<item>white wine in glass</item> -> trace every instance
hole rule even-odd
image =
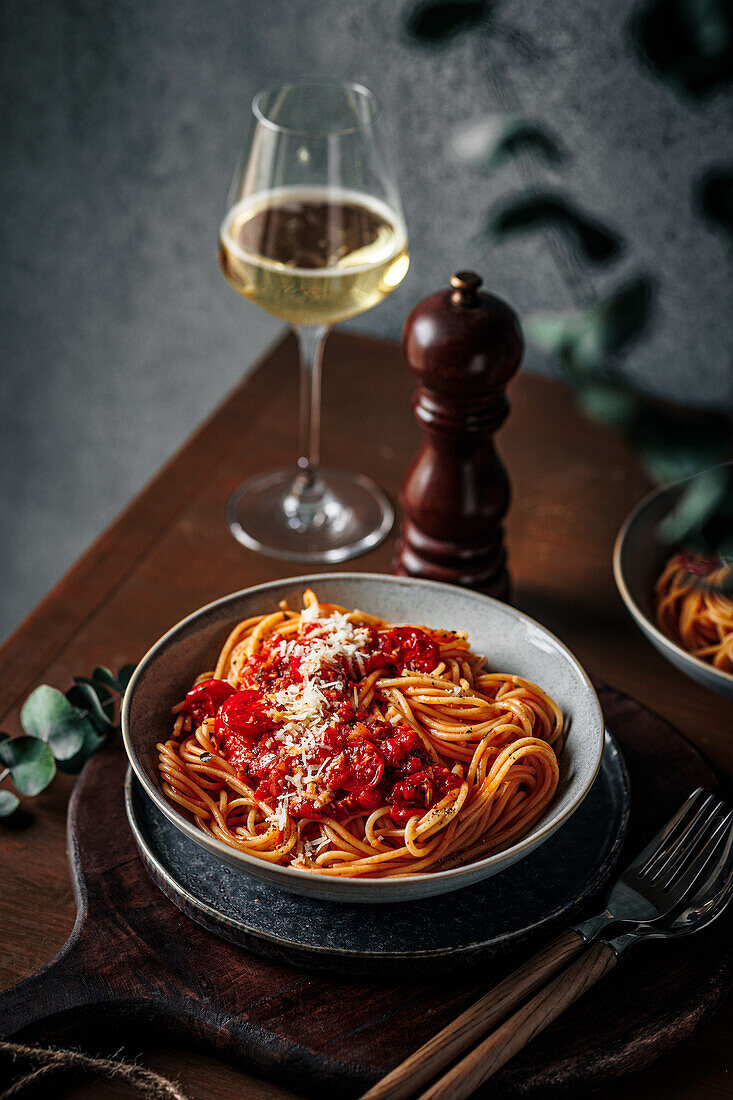
[[[409,264],[405,229],[387,206],[358,193],[321,190],[285,190],[233,207],[221,230],[220,261],[224,274],[235,289],[265,309],[292,324],[333,324],[365,312],[381,302],[403,278]]]
[[[224,276],[237,291],[294,327],[299,342],[301,362],[301,454],[296,469],[272,471],[252,478],[237,489],[228,503],[228,519],[234,535],[247,546],[278,557],[307,561],[342,561],[377,545],[387,534],[394,518],[385,494],[367,477],[319,467],[320,379],[323,345],[330,325],[372,309],[400,284],[409,266],[406,231],[400,201],[375,128],[379,108],[373,95],[358,85],[319,81],[287,85],[259,94],[253,102],[255,125],[232,184],[228,209],[220,230],[219,257]]]

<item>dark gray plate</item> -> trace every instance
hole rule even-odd
[[[565,926],[601,892],[617,859],[626,829],[629,806],[629,783],[623,759],[612,736],[606,731],[601,771],[586,799],[567,824],[535,851],[493,878],[448,895],[397,904],[347,904],[308,898],[274,888],[222,863],[186,837],[160,812],[128,769],[125,794],[128,819],[146,869],[158,886],[180,909],[210,931],[253,952],[298,965],[332,969],[348,961],[350,972],[411,969],[421,962],[454,964],[512,950],[531,936],[548,932],[561,922]]]

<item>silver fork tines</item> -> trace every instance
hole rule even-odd
[[[708,800],[713,795],[704,795],[703,789],[700,787],[692,792],[677,812],[632,863],[627,870],[634,870],[638,875],[645,875],[650,872],[659,859],[665,857],[688,822],[695,809],[699,804],[701,799]]]
[[[663,867],[678,854],[681,845],[685,845],[694,835],[700,823],[707,821],[708,811],[717,800],[714,794],[705,794],[700,787],[688,799],[669,823],[659,844],[642,866],[637,868],[637,874],[641,877],[649,876],[653,880],[658,877]]]
[[[733,825],[733,811],[729,811],[718,823],[717,826],[707,840],[702,849],[692,861],[688,862],[681,876],[678,874],[673,881],[665,885],[663,889],[667,891],[673,886],[682,894],[687,893],[707,868],[707,864],[715,858],[722,841],[725,837],[727,841],[726,847],[730,845],[730,832]]]
[[[659,883],[663,889],[667,889],[677,881],[695,857],[708,838],[720,819],[720,815],[725,809],[722,802],[718,799],[714,799],[708,805],[704,814],[682,843],[679,843],[676,850],[656,873],[653,880]]]
[[[705,862],[713,849],[712,836],[717,827],[723,805],[717,795],[696,790],[669,823],[656,847],[651,853],[645,852],[642,857],[629,867],[622,877],[627,884],[642,893],[662,913],[668,906],[669,893],[674,888],[677,898],[682,896],[681,880],[693,882],[696,874],[704,870]],[[712,847],[705,849],[709,839]]]

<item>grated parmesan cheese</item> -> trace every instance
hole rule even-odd
[[[346,690],[343,673],[347,672],[349,678],[360,679],[365,675],[365,649],[370,637],[368,628],[355,626],[346,614],[336,611],[322,618],[318,605],[311,605],[301,613],[304,621],[316,624],[304,639],[281,640],[277,648],[278,655],[284,659],[297,658],[302,681],[280,689],[268,696],[270,715],[282,725],[273,736],[286,750],[293,761],[298,760],[291,774],[284,777],[291,789],[279,795],[274,816],[281,830],[285,826],[290,799],[301,796],[309,785],[321,777],[329,761],[315,762],[312,757],[321,744],[330,719],[325,688],[342,693]],[[343,674],[341,679],[331,680],[334,670]],[[354,705],[358,707],[358,690],[354,685]]]

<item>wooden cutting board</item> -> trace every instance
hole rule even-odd
[[[96,1053],[119,1050],[122,1035],[144,1044],[146,1034],[166,1032],[253,1067],[264,1076],[316,1096],[355,1096],[458,1013],[518,960],[446,976],[428,973],[406,979],[376,979],[310,972],[263,959],[216,938],[181,913],[152,883],[139,859],[125,819],[123,801],[124,755],[114,746],[91,760],[77,784],[69,814],[69,853],[78,907],[76,927],[58,957],[35,975],[0,995],[0,1034],[77,1045]],[[733,959],[733,914],[728,914],[707,931],[676,943],[647,944],[628,954],[613,973],[524,1050],[490,1085],[491,1096],[550,1096],[572,1086],[584,1088],[638,1069],[684,1039],[721,1001],[730,985]],[[606,722],[624,752],[631,779],[631,817],[624,858],[634,854],[694,786],[714,786],[716,778],[695,750],[667,724],[621,693],[599,687]]]

